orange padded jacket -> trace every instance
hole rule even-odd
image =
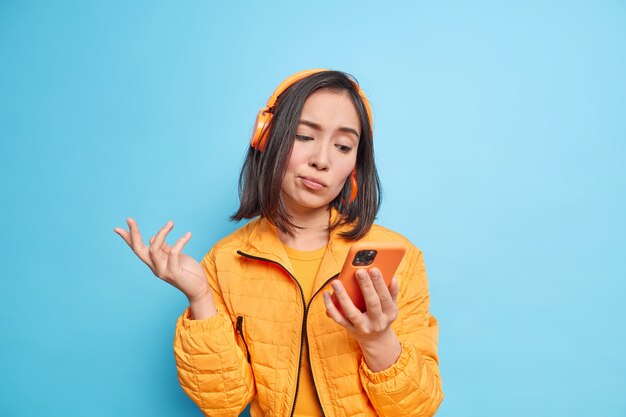
[[[396,363],[386,370],[374,372],[367,367],[358,345],[345,330],[326,315],[322,292],[331,289],[330,282],[337,277],[352,242],[339,236],[342,228],[333,230],[316,280],[312,300],[305,300],[274,226],[264,219],[257,218],[217,243],[201,261],[211,286],[218,314],[206,320],[190,320],[188,308],[177,321],[174,345],[175,358],[181,387],[207,416],[238,416],[251,401],[251,416],[292,416],[295,405],[302,361],[309,361],[315,387],[325,416],[433,416],[443,398],[438,363],[437,347],[438,327],[436,319],[429,313],[429,296],[426,272],[421,251],[400,235],[378,225],[373,226],[362,241],[403,241],[408,250],[396,273],[400,287],[398,298],[399,315],[392,327],[400,340],[402,351]],[[303,343],[308,345],[308,357],[303,357]]]

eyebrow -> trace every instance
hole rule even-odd
[[[303,124],[311,127],[319,131],[323,129],[322,128],[319,124],[306,120],[303,119],[299,121],[299,124]],[[360,137],[359,133],[354,129],[349,127],[340,127],[336,130],[342,131],[340,132],[353,133],[358,138]]]

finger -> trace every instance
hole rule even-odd
[[[334,321],[338,324],[347,329],[353,331],[354,327],[344,316],[337,308],[332,300],[331,294],[327,290],[323,294],[324,303],[326,307],[326,314]]]
[[[186,243],[190,240],[191,236],[191,232],[188,232],[180,238],[178,240],[174,245],[169,252],[168,259],[168,269],[173,273],[178,273],[181,267],[180,264],[179,256],[182,250]]]
[[[135,220],[129,217],[127,220],[127,225],[128,223],[131,239],[131,244],[134,250],[140,249],[142,246],[146,247],[143,243],[139,228]]]
[[[132,248],[132,243],[131,238],[129,232],[122,228],[116,227],[118,228],[114,228],[114,232],[120,236],[126,243],[130,247]]]
[[[398,279],[394,276],[391,281],[389,289],[391,297],[392,297],[393,303],[397,305],[397,301],[399,293],[399,284]]]
[[[372,271],[376,271],[378,269],[373,268],[368,274],[368,270],[361,269],[357,270],[356,274],[358,282],[362,292],[366,306],[367,312],[369,315],[376,314],[380,314],[381,310],[381,303],[379,295],[374,287],[371,277]]]
[[[153,270],[154,266],[150,257],[148,247],[143,244],[142,238],[137,224],[134,219],[128,216],[127,221],[130,232],[131,247],[137,256]]]
[[[335,279],[331,283],[334,293],[335,297],[339,303],[344,313],[345,318],[347,318],[352,324],[357,325],[362,323],[364,314],[356,307],[342,284],[340,281]]]
[[[385,284],[384,279],[380,270],[376,268],[372,268],[369,272],[370,272],[370,277],[377,294],[379,298],[380,306],[383,313],[387,313],[395,309],[395,305],[389,290]],[[368,312],[370,311],[368,307]]]
[[[163,243],[161,246],[161,250],[162,250],[167,254],[169,254],[171,250],[171,248],[167,242],[163,242]],[[152,236],[149,241],[151,245],[152,245],[156,237],[157,236]]]
[[[161,248],[167,234],[173,227],[173,221],[168,221],[159,231],[155,236],[155,238],[150,246],[149,251],[150,258],[151,258],[157,272],[157,275],[162,278],[165,278],[164,273],[167,268],[167,258]]]
[[[155,250],[160,249],[161,249],[161,247],[164,242],[167,235],[172,229],[174,225],[172,221],[168,221],[159,231],[154,237],[155,238],[153,242],[151,244],[151,250],[154,246]]]
[[[161,254],[163,247],[166,243],[165,242],[165,238],[167,234],[173,228],[173,224],[170,220],[149,240],[150,244],[150,250],[151,256],[155,256]]]

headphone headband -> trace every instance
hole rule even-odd
[[[327,69],[316,69],[303,70],[288,77],[280,83],[268,100],[265,107],[259,111],[255,124],[251,140],[251,146],[261,152],[265,151],[265,145],[269,136],[269,124],[273,115],[269,110],[274,107],[278,98],[287,88],[304,78],[317,72],[330,71]],[[371,108],[367,98],[357,83],[351,80],[352,83],[358,92],[365,106],[370,126],[373,133],[373,120]]]

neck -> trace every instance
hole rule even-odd
[[[288,211],[294,223],[299,227],[295,229],[293,237],[278,230],[279,238],[283,244],[294,249],[306,251],[319,249],[327,244],[329,239],[328,227],[330,222],[330,212],[327,208],[295,212]]]

